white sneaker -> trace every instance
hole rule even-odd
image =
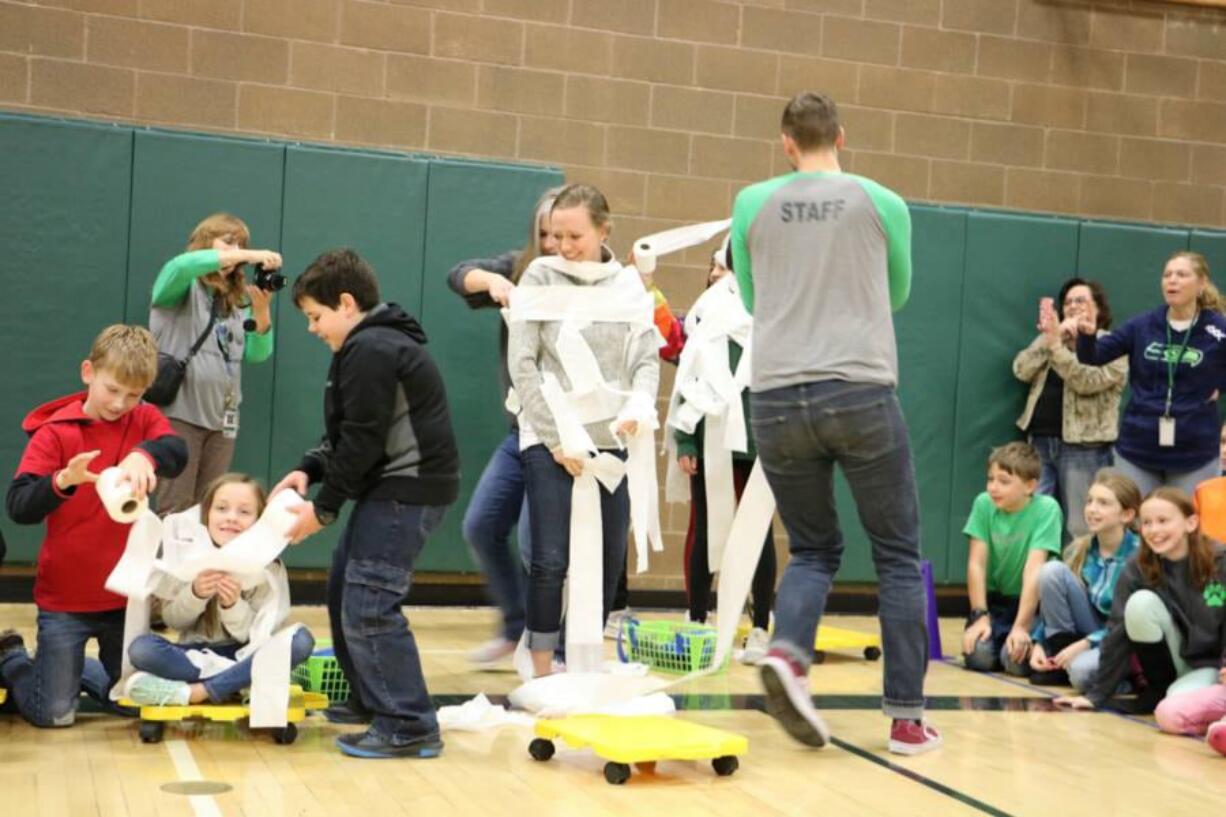
[[[517,643],[501,637],[497,637],[486,642],[468,654],[468,660],[479,668],[486,669],[492,668],[497,666],[514,655]]]
[[[141,706],[187,706],[190,702],[190,688],[186,682],[164,679],[139,670],[129,677],[125,687],[125,696]]]
[[[611,611],[606,621],[604,632],[604,638],[612,640],[617,640],[626,621],[633,617],[633,612],[628,608]]]
[[[769,648],[770,637],[768,632],[761,628],[753,628],[746,639],[745,647],[739,659],[741,663],[748,665],[755,665],[765,657]]]

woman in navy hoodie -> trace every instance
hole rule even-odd
[[[1162,274],[1163,306],[1132,318],[1110,334],[1095,337],[1095,327],[1088,322],[1078,321],[1077,357],[1081,362],[1100,366],[1127,354],[1131,399],[1126,407],[1115,449],[1115,467],[1137,483],[1143,496],[1162,485],[1174,485],[1192,494],[1199,482],[1219,475],[1219,426],[1216,396],[1226,385],[1226,320],[1221,313],[1221,295],[1210,280],[1207,261],[1199,253],[1180,251],[1169,257]]]

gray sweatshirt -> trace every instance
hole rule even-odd
[[[510,324],[507,357],[510,375],[522,408],[522,416],[548,449],[556,448],[560,443],[556,425],[541,390],[543,373],[549,372],[555,375],[564,391],[569,391],[571,386],[556,352],[556,344],[561,323],[556,321],[515,321]],[[641,327],[626,323],[592,323],[580,331],[596,358],[605,380],[618,389],[643,393],[655,400],[659,381],[658,335],[653,325]],[[614,287],[621,265],[614,260],[607,262],[608,276],[591,283],[578,280],[555,268],[558,258],[551,256],[536,259],[523,273],[519,286],[575,286]],[[618,443],[608,427],[608,420],[587,425],[586,429],[594,444],[601,449],[617,449]]]

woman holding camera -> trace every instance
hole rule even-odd
[[[226,213],[216,213],[201,221],[190,234],[185,252],[166,262],[153,285],[150,328],[159,345],[159,381],[145,397],[160,404],[176,432],[188,443],[189,461],[180,477],[160,481],[155,495],[159,514],[179,512],[195,505],[204,487],[230,469],[239,423],[242,362],[259,363],[270,358],[274,346],[270,305],[273,291],[284,285],[283,277],[263,275],[256,286],[246,284],[242,265],[252,264],[266,272],[281,268],[281,255],[273,251],[247,249],[251,233],[243,220]],[[165,367],[177,361],[185,366],[181,382],[173,393],[159,394]]]

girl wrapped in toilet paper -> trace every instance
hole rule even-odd
[[[734,520],[738,497],[746,484],[757,456],[747,422],[752,325],[729,265],[727,239],[713,257],[706,290],[688,312],[685,321],[687,341],[681,354],[667,421],[669,460],[666,501],[692,503],[686,558],[686,578],[690,621],[705,623],[710,608],[713,573],[719,569]],[[773,540],[769,526],[753,580],[753,627],[741,660],[752,664],[765,655],[776,570]]]
[[[141,705],[183,705],[207,701],[224,702],[252,684],[253,667],[261,663],[262,653],[288,652],[288,656],[268,656],[277,676],[308,657],[315,643],[306,627],[282,628],[289,610],[289,590],[285,567],[274,558],[286,542],[275,530],[263,531],[257,526],[288,528],[294,522],[291,514],[279,519],[274,507],[265,515],[265,491],[251,476],[227,473],[210,484],[200,506],[167,517],[161,524],[161,556],[149,582],[154,594],[163,599],[162,613],[166,623],[180,633],[177,644],[155,633],[133,634],[125,653],[125,669],[132,671],[123,688],[126,696]],[[284,710],[284,696],[273,704]],[[253,726],[259,720],[253,712]]]
[[[608,203],[598,189],[581,183],[561,190],[550,214],[560,256],[539,258],[530,265],[510,298],[508,364],[518,405],[532,542],[526,638],[536,675],[548,675],[559,638],[563,581],[568,579],[567,656],[569,669],[593,670],[602,664],[602,628],[625,554],[628,523],[632,515],[641,564],[645,563],[647,543],[660,547],[654,456],[655,402],[659,376],[658,339],[652,320],[654,304],[635,270],[621,267],[604,244],[610,230]]]

